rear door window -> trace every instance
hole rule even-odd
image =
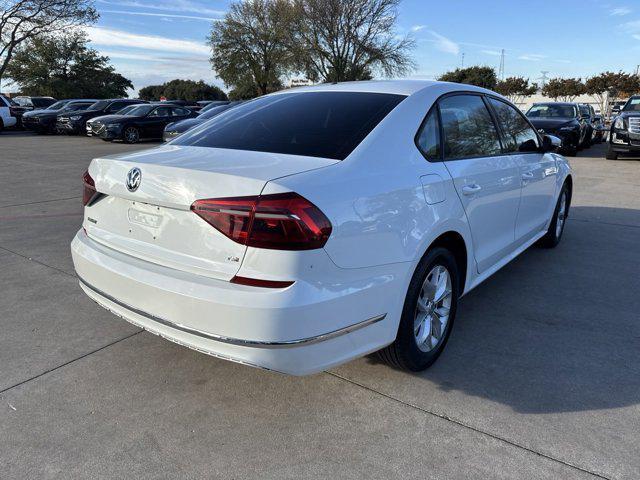
[[[283,93],[264,97],[243,104],[189,132],[175,140],[173,144],[267,152],[327,158],[342,160],[347,157],[378,124],[406,97],[402,95],[362,92],[324,92]]]
[[[465,158],[490,156],[502,153],[499,136],[490,114],[482,98],[477,95],[456,95],[443,98],[439,103],[444,139],[444,150],[445,160],[453,160]]]
[[[522,114],[513,107],[502,101],[489,97],[489,101],[495,111],[498,122],[502,131],[502,141],[506,152],[536,152],[539,148],[539,139],[537,134],[527,121]]]

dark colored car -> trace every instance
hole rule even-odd
[[[197,116],[197,114],[189,109],[166,102],[159,104],[149,104],[137,106],[129,110],[123,115],[110,115],[99,118],[92,121],[93,135],[107,141],[119,139],[127,143],[136,143],[142,139],[161,139],[166,125],[173,122]]]
[[[587,132],[584,146],[588,146],[594,143],[599,143],[602,141],[604,128],[601,116],[596,115],[594,108],[588,104],[579,104],[579,108],[582,119],[584,120],[587,126]]]
[[[12,111],[17,120],[17,126],[22,128],[22,116],[27,112],[37,110],[46,109],[57,101],[52,97],[41,97],[19,96],[13,98]]]
[[[96,99],[75,99],[57,102],[46,109],[42,110],[35,110],[25,113],[22,117],[22,125],[26,128],[40,134],[51,133],[56,133],[56,128],[57,116],[64,113],[68,113],[85,109],[96,102]]]
[[[204,100],[203,101],[199,101],[195,102],[201,107],[201,112],[208,108],[211,108],[215,106],[224,105],[230,103],[230,101]]]
[[[575,156],[578,150],[587,144],[590,137],[587,137],[588,132],[586,119],[583,119],[577,103],[550,102],[548,103],[539,103],[535,104],[527,111],[526,116],[539,132],[559,137],[562,141],[562,146],[561,151],[568,156]]]
[[[209,119],[213,118],[223,112],[243,102],[238,101],[234,102],[230,102],[220,105],[207,106],[201,110],[198,116],[194,118],[190,118],[168,124],[165,128],[163,137],[164,141],[169,141],[177,137],[189,129],[204,122]]]
[[[632,96],[622,108],[619,115],[613,119],[609,136],[608,149],[606,156],[607,159],[616,160],[619,154],[640,154],[640,95],[636,96]]]
[[[116,113],[128,106],[138,104],[144,104],[149,103],[142,100],[128,99],[107,99],[98,101],[91,105],[87,109],[71,112],[64,112],[58,115],[56,125],[58,132],[72,134],[84,134],[86,131],[86,124],[88,120],[97,117]]]
[[[52,97],[47,97],[21,96],[17,96],[12,99],[18,106],[23,108],[27,111],[45,109],[58,101]]]

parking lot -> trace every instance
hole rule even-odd
[[[146,333],[98,307],[78,288],[68,246],[82,219],[81,176],[92,157],[152,147],[157,144],[111,144],[84,137],[40,136],[7,131],[0,136],[0,388],[0,477],[5,478],[405,478],[583,478],[640,479],[640,160],[605,161],[603,143],[570,159],[576,175],[572,209],[562,243],[556,250],[531,249],[462,299],[451,341],[438,363],[418,375],[397,371],[369,356],[313,377],[289,377],[212,358]]]

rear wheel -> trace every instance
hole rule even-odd
[[[449,337],[455,317],[459,293],[459,282],[457,265],[453,254],[445,248],[437,247],[427,253],[418,266],[411,281],[405,301],[396,340],[389,346],[377,353],[381,359],[393,366],[412,371],[420,371],[429,367],[438,357],[444,348]]]
[[[125,143],[131,144],[138,143],[140,139],[140,136],[139,131],[136,127],[130,126],[129,126],[124,129],[123,134],[123,139]]]
[[[0,117],[0,132],[1,134],[4,129],[4,124],[2,119]]]
[[[561,240],[569,210],[570,205],[569,186],[565,183],[559,196],[553,216],[546,234],[539,240],[539,245],[544,248],[553,248],[557,246]]]

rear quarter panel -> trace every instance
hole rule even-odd
[[[399,104],[345,160],[334,165],[313,171],[281,178],[268,182],[263,193],[275,193],[283,191],[296,191],[318,206],[330,219],[334,230],[324,249],[338,267],[355,269],[402,262],[417,263],[433,241],[444,232],[455,231],[461,234],[467,245],[471,245],[469,230],[464,212],[445,165],[439,162],[428,163],[414,144],[414,138],[427,112],[438,97],[453,88],[445,84],[426,89],[409,97]],[[437,190],[444,193],[444,201],[431,205],[427,203],[420,176],[439,175],[441,185],[435,185]],[[472,251],[467,256],[473,258]],[[474,269],[467,267],[468,273]]]

